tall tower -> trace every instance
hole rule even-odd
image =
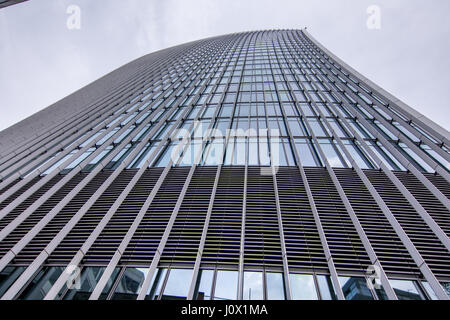
[[[0,298],[5,299],[391,299],[450,299],[449,133],[383,90],[334,56],[302,29],[237,33],[198,41],[156,52],[131,62],[64,99],[0,133]]]

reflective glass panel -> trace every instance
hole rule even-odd
[[[267,297],[268,300],[285,300],[285,291],[283,275],[282,273],[277,273],[267,272],[266,275]]]
[[[4,294],[23,272],[25,269],[25,267],[13,267],[7,266],[1,271],[0,272],[0,297]]]
[[[155,273],[154,273],[152,281],[146,296],[144,300],[157,300],[159,297],[163,283],[167,273],[167,269],[156,269]]]
[[[438,298],[435,293],[431,287],[428,282],[424,281],[422,281],[422,284],[431,300],[438,300]]]
[[[211,299],[211,295],[212,285],[214,274],[214,270],[200,270],[199,273],[197,282],[197,286],[196,290],[194,294],[194,299],[199,300],[209,300]]]
[[[246,300],[262,300],[263,298],[263,280],[262,273],[260,272],[244,272],[244,278],[243,299]]]
[[[185,300],[187,296],[190,284],[191,283],[192,271],[191,269],[171,269],[168,278],[167,283],[165,287],[164,292],[161,299],[166,300]]]
[[[98,282],[106,267],[85,267],[81,272],[80,281],[80,285],[79,289],[75,286],[67,291],[63,299],[66,300],[88,300],[91,294]]]
[[[341,285],[342,290],[346,300],[374,300],[374,299],[367,285],[365,277],[339,277],[339,281]]]
[[[317,275],[317,279],[320,292],[322,301],[323,300],[337,300],[337,297],[335,293],[334,287],[332,283],[331,278],[330,276],[321,275]]]
[[[317,293],[314,282],[314,279],[312,275],[296,274],[290,274],[290,282],[292,294],[292,300],[317,300],[318,298]]]
[[[18,299],[21,300],[42,300],[62,273],[64,269],[63,267],[43,267],[25,289],[20,295]]]
[[[141,288],[146,276],[148,272],[148,268],[126,268],[115,291],[112,297],[113,300],[135,300]]]
[[[420,292],[415,281],[409,280],[395,280],[389,279],[389,281],[397,296],[399,300],[425,300],[425,299],[424,295]]]
[[[237,298],[237,293],[238,271],[230,271],[218,270],[217,273],[216,283],[214,297],[215,300],[232,300]]]

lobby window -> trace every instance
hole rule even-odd
[[[196,284],[196,286],[194,294],[194,299],[197,300],[211,300],[212,287],[214,278],[214,270],[200,270],[198,276]]]
[[[192,275],[192,269],[170,269],[167,282],[165,286],[163,294],[161,298],[163,300],[186,300]]]
[[[150,285],[146,295],[145,300],[158,300],[160,297],[161,292],[167,273],[167,269],[163,268],[159,268],[161,269],[156,269],[152,279],[151,281],[151,285]]]
[[[371,292],[367,286],[366,279],[363,277],[339,277],[339,281],[344,295],[346,300],[375,300]]]
[[[318,298],[313,275],[299,274],[289,274],[292,294],[292,300],[317,300]]]
[[[336,296],[334,287],[330,276],[326,275],[318,275],[316,276],[319,289],[321,298],[321,300],[337,300],[337,296]]]
[[[14,282],[18,279],[21,274],[25,271],[26,267],[20,266],[19,267],[7,266],[1,271],[0,272],[0,297],[5,293]]]
[[[266,272],[266,285],[267,299],[270,300],[285,300],[286,298],[284,282],[284,277],[282,273],[268,272]]]
[[[44,267],[38,272],[31,282],[27,285],[18,298],[20,300],[42,300],[62,273],[64,269],[63,267]]]
[[[243,300],[263,300],[263,272],[248,272],[244,272],[243,293]]]
[[[216,277],[216,283],[214,297],[215,300],[235,300],[237,297],[237,293],[238,271],[218,270]]]
[[[394,290],[399,300],[424,300],[426,299],[416,281],[408,280],[401,280],[389,279],[389,282]]]
[[[68,289],[64,293],[63,289],[62,300],[88,300],[90,296],[98,282],[106,267],[84,267],[81,272],[80,279],[80,287],[78,290],[76,287]]]

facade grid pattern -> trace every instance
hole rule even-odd
[[[271,30],[214,37],[163,50],[141,58],[99,80],[33,118],[35,126],[26,121],[0,133],[0,299],[444,299],[450,298],[450,176],[449,133],[409,108],[342,62],[304,30]],[[376,269],[380,286],[371,287],[369,270]],[[75,274],[82,287],[67,285]]]

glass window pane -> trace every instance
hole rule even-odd
[[[98,282],[106,267],[86,267],[81,271],[80,282],[80,289],[74,288],[68,290],[64,296],[63,300],[88,300],[91,294]]]
[[[450,282],[446,283],[441,283],[448,296],[450,297]]]
[[[147,268],[126,268],[126,269],[112,297],[113,300],[135,300],[141,288],[145,278],[147,276],[148,270]]]
[[[108,298],[109,294],[119,275],[121,268],[117,267],[116,267],[105,285],[98,299],[99,300],[105,300]]]
[[[13,267],[7,266],[1,271],[0,272],[0,297],[4,294],[23,272],[26,268],[24,267]]]
[[[161,299],[166,300],[186,300],[188,292],[191,281],[192,273],[192,269],[171,269],[169,273],[169,277],[162,296]]]
[[[267,272],[266,275],[267,295],[267,299],[270,300],[285,300],[285,291],[283,275],[282,273],[277,273]]]
[[[167,273],[167,269],[156,269],[158,270],[154,273],[153,278],[151,282],[152,283],[149,289],[145,298],[145,300],[157,300],[160,294],[163,283]]]
[[[422,281],[422,284],[431,300],[438,300],[438,298],[435,293],[431,287],[428,282],[424,281]]]
[[[425,298],[421,292],[419,290],[415,282],[410,280],[395,280],[389,279],[389,281],[397,296],[399,300],[425,300]]]
[[[214,270],[200,270],[199,273],[197,281],[197,287],[194,294],[194,299],[197,300],[209,300],[211,299],[211,295],[212,285],[214,274]]]
[[[317,166],[316,161],[311,151],[310,147],[311,147],[310,143],[303,139],[297,139],[295,140],[295,144],[300,160],[301,164],[304,166]]]
[[[262,300],[263,298],[263,286],[262,273],[260,272],[244,272],[244,278],[243,299],[246,300]]]
[[[314,282],[314,279],[312,275],[294,274],[290,274],[290,281],[292,293],[292,300],[317,300],[318,298]]]
[[[329,163],[332,167],[341,167],[339,168],[345,167],[341,159],[337,153],[333,143],[329,140],[319,140],[320,147],[321,147]]]
[[[339,277],[339,281],[346,300],[374,300],[374,299],[367,285],[365,277]]]
[[[42,300],[62,273],[64,269],[63,267],[43,267],[34,278],[28,285],[18,298],[20,300]]]
[[[229,271],[219,270],[217,272],[217,276],[214,297],[215,300],[232,300],[237,298],[237,290],[238,272],[234,271]]]
[[[336,296],[333,284],[330,276],[321,275],[317,275],[317,279],[322,301],[323,300],[337,300],[337,296]]]

